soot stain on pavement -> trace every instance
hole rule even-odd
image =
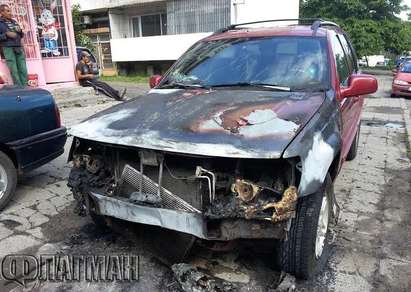
[[[203,271],[208,279],[213,279],[225,287],[235,287],[235,291],[273,291],[280,283],[280,273],[275,271],[275,259],[273,255],[274,247],[270,244],[252,244],[248,242],[241,243],[234,249],[223,252],[216,252],[195,243],[194,251],[183,262],[181,258],[172,258],[164,259],[165,253],[160,251],[162,245],[154,244],[160,240],[165,241],[173,235],[159,228],[128,223],[118,220],[112,221],[112,229],[103,229],[95,225],[89,217],[73,216],[74,203],[57,215],[51,218],[49,222],[42,226],[42,230],[48,242],[55,242],[59,248],[58,253],[72,255],[115,255],[119,254],[140,255],[140,280],[134,283],[118,282],[113,284],[117,291],[125,291],[125,289],[134,289],[143,291],[182,291],[178,277],[171,268],[173,264],[186,263],[200,259],[206,260],[208,266]],[[58,290],[73,291],[77,289],[76,283],[63,283],[58,285]],[[248,282],[239,283],[225,280],[233,275],[237,277],[237,281],[242,281],[240,276],[244,276],[247,272]],[[257,260],[257,253],[265,253],[264,260]],[[184,239],[177,243],[178,236],[175,234],[173,243],[184,244]],[[224,258],[229,258],[229,264],[224,263]],[[193,266],[192,273],[198,268]],[[215,277],[213,273],[221,278]]]

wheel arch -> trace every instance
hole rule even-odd
[[[333,182],[335,181],[339,173],[340,167],[341,155],[341,151],[338,151],[333,160],[329,168],[328,172],[330,175]]]
[[[17,170],[18,168],[18,161],[15,152],[4,144],[2,143],[0,143],[0,151],[6,154],[10,159],[13,163],[16,168]]]

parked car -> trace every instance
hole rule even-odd
[[[391,96],[393,97],[398,96],[411,96],[411,62],[406,62],[401,65],[400,66],[395,75],[393,79],[392,86],[392,92]]]
[[[78,60],[81,60],[81,55],[83,51],[87,52],[90,56],[90,61],[92,62],[93,66],[93,70],[94,74],[98,74],[100,77],[102,72],[99,65],[98,64],[97,59],[91,50],[85,47],[76,47],[77,57]]]
[[[406,62],[410,62],[411,60],[411,56],[403,56],[399,58],[398,58],[396,62],[396,68],[398,69],[402,64]]]
[[[359,59],[358,62],[358,66],[362,67],[366,67],[367,65],[367,61],[364,59]]]
[[[57,106],[52,96],[48,91],[40,89],[19,88],[6,86],[0,89],[0,211],[5,207],[14,194],[19,175],[24,174],[56,158],[64,152],[64,145],[66,141],[66,129],[61,124],[60,114]]]
[[[354,49],[343,31],[335,23],[315,21],[312,26],[286,26],[267,28],[250,28],[245,24],[228,27],[196,43],[175,63],[165,76],[155,76],[149,81],[153,89],[147,94],[106,110],[73,127],[70,132],[74,137],[69,158],[73,163],[68,183],[79,206],[81,212],[90,214],[97,224],[102,224],[110,217],[143,224],[152,225],[184,233],[203,240],[229,241],[242,238],[276,240],[278,260],[281,268],[301,278],[309,278],[320,269],[327,256],[329,225],[338,215],[338,207],[333,191],[333,184],[344,161],[355,159],[360,133],[360,119],[364,96],[377,91],[377,80],[372,76],[359,74]]]

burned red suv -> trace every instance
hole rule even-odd
[[[358,73],[356,54],[346,35],[336,24],[319,20],[309,25],[286,25],[253,29],[253,24],[230,26],[196,43],[181,57],[163,77],[155,77],[150,81],[154,88],[146,94],[97,114],[70,130],[74,138],[70,156],[73,163],[69,184],[78,203],[80,212],[87,212],[98,222],[108,221],[112,217],[132,222],[157,226],[184,233],[205,241],[230,241],[238,239],[271,239],[276,242],[278,258],[281,268],[301,278],[308,278],[317,271],[326,254],[328,229],[332,218],[338,218],[338,207],[333,191],[333,184],[344,161],[354,159],[357,151],[363,96],[377,91],[376,78]]]

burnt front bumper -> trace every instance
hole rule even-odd
[[[240,218],[233,219],[211,220],[207,219],[202,213],[181,211],[140,205],[131,202],[126,199],[117,197],[111,197],[91,192],[90,197],[94,204],[97,214],[111,217],[131,222],[156,226],[192,235],[205,240],[231,240],[243,238],[246,239],[264,239],[281,239],[285,238],[288,229],[289,221],[284,221],[273,223],[269,221],[253,220],[248,220]]]

